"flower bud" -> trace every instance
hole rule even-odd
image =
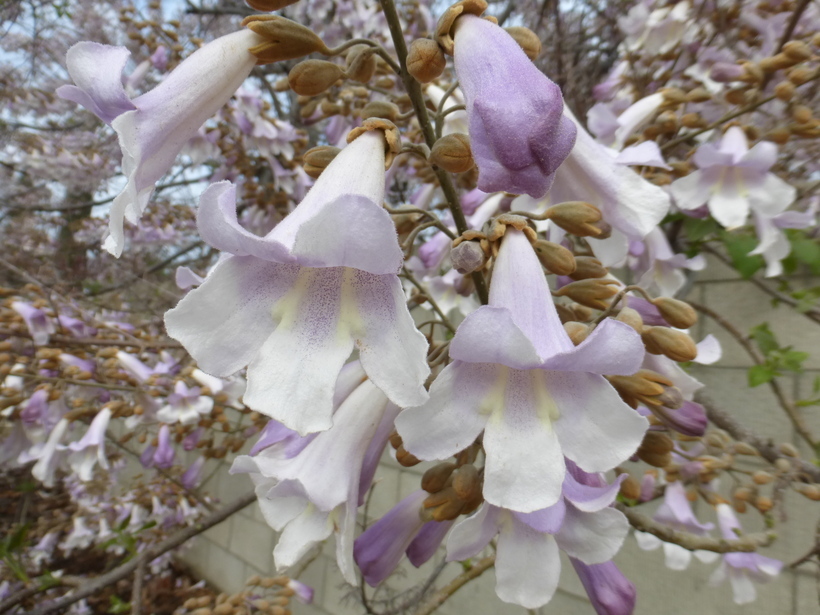
[[[800,493],[810,500],[815,501],[820,501],[820,485],[814,484],[805,484],[797,483],[794,487],[796,491]]]
[[[591,204],[579,201],[571,201],[558,204],[549,208],[545,214],[547,218],[566,231],[580,237],[592,236],[597,238],[602,234],[602,230],[594,225],[602,220],[601,210]]]
[[[657,431],[648,431],[645,436],[637,452],[638,457],[646,461],[645,457],[661,457],[671,453],[674,447],[674,441],[667,435]]]
[[[576,269],[576,263],[575,258],[570,250],[559,244],[544,240],[538,240],[532,245],[539,260],[544,267],[551,272],[557,275],[571,275]]]
[[[371,101],[364,106],[360,112],[360,117],[363,119],[374,118],[384,118],[394,123],[399,113],[399,107],[392,103],[385,101]]]
[[[779,446],[779,451],[784,455],[795,458],[799,457],[799,453],[793,445],[789,443],[781,443]]]
[[[590,332],[588,325],[574,321],[564,322],[564,328],[574,345],[576,346],[583,342],[588,336]]]
[[[558,296],[565,296],[580,304],[594,309],[605,310],[608,306],[606,300],[611,298],[619,292],[619,284],[616,280],[606,279],[594,278],[573,282],[560,288],[555,294]]]
[[[465,502],[475,500],[478,491],[480,495],[482,483],[481,477],[477,468],[471,464],[467,464],[460,467],[452,473],[452,487],[456,494]]]
[[[661,398],[665,393],[668,387],[673,387],[672,381],[658,373],[650,370],[643,369],[630,376],[609,376],[608,380],[627,404],[634,408],[641,404],[651,407],[663,405]]]
[[[744,71],[744,76],[740,79],[748,83],[758,84],[763,82],[765,77],[764,71],[759,65],[752,62],[743,62],[742,67]]]
[[[575,256],[575,260],[576,266],[575,271],[569,274],[570,278],[576,281],[584,279],[605,277],[608,273],[608,269],[602,265],[598,259],[590,256]]]
[[[319,146],[311,149],[306,152],[303,157],[304,163],[304,171],[311,177],[316,179],[320,176],[322,172],[341,150],[339,148],[331,146]]]
[[[457,466],[453,463],[440,463],[427,470],[423,475],[421,481],[421,488],[430,493],[435,493],[440,491],[445,488],[450,481],[451,475]]]
[[[623,307],[619,312],[616,318],[617,321],[623,322],[633,328],[636,332],[641,333],[644,327],[642,318],[639,312],[633,308]]]
[[[804,105],[796,105],[792,111],[792,116],[794,120],[801,124],[805,124],[811,121],[813,114],[811,108]]]
[[[451,173],[460,173],[465,172],[471,169],[475,166],[470,147],[470,140],[468,135],[458,133],[454,133],[445,136],[439,139],[434,143],[428,160],[433,164]]]
[[[306,27],[288,19],[273,15],[251,15],[240,23],[266,39],[267,41],[249,49],[250,53],[257,57],[257,65],[262,65],[290,59],[300,58],[315,52],[330,56],[330,51],[325,44],[316,34]]]
[[[478,271],[484,267],[488,259],[487,255],[477,241],[462,241],[452,248],[450,254],[450,258],[453,268],[459,273],[464,275]]]
[[[802,41],[793,40],[784,44],[781,52],[797,62],[802,62],[812,58],[812,51],[806,43]]]
[[[697,348],[693,340],[686,333],[665,327],[654,326],[643,329],[642,338],[648,352],[652,354],[662,354],[675,361],[680,362],[693,361],[697,356]]]
[[[740,80],[746,72],[742,66],[725,62],[716,62],[712,67],[709,75],[712,80],[723,83],[726,83]]]
[[[782,69],[788,68],[798,63],[798,61],[783,53],[780,53],[775,56],[764,58],[758,63],[763,72],[768,73],[772,73]]]
[[[752,479],[755,484],[759,485],[763,485],[771,483],[775,479],[770,473],[763,471],[757,471],[752,475]]]
[[[782,81],[776,85],[774,89],[775,96],[779,99],[786,102],[790,101],[794,95],[796,89],[794,84],[790,81]]]
[[[810,80],[816,75],[816,71],[804,66],[792,68],[788,73],[788,78],[790,82],[796,85],[801,85],[808,82]]]
[[[631,500],[639,500],[641,493],[640,483],[635,478],[627,474],[627,478],[623,480],[620,486],[620,493],[625,497]]]
[[[667,297],[659,297],[651,301],[651,302],[658,310],[665,321],[673,327],[681,329],[687,329],[695,325],[698,319],[697,314],[693,308],[688,304],[679,300]]]
[[[276,11],[296,3],[299,0],[246,0],[246,3],[252,8],[258,11],[265,12],[271,12]]]
[[[440,77],[446,66],[446,56],[436,41],[429,39],[416,39],[411,43],[406,60],[407,71],[420,83],[428,83]]]
[[[735,442],[732,446],[732,450],[735,454],[751,456],[759,456],[759,452],[756,448],[745,442]]]
[[[696,87],[689,92],[686,97],[687,102],[692,102],[696,103],[705,102],[711,99],[711,95],[705,88],[701,87]]]
[[[541,52],[542,44],[537,34],[528,28],[520,26],[508,27],[503,29],[513,38],[524,51],[527,56],[530,60],[535,60]]]
[[[362,83],[367,83],[374,75],[376,68],[375,48],[363,45],[358,45],[351,49],[346,57],[347,67],[345,72],[350,79]]]
[[[412,467],[422,462],[420,460],[406,450],[402,444],[396,451],[396,459],[402,466],[407,467]]]
[[[295,93],[305,96],[315,96],[325,91],[333,85],[344,73],[339,66],[329,61],[310,59],[296,64],[289,73],[288,80],[290,87]]]

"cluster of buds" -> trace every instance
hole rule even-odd
[[[422,504],[422,516],[430,520],[445,521],[456,519],[459,515],[467,515],[476,510],[484,500],[482,495],[483,479],[483,468],[477,468],[474,464],[478,446],[474,445],[457,455],[455,462],[440,463],[427,470],[422,477],[421,486],[429,495]]]
[[[267,615],[291,615],[291,602],[294,597],[305,603],[311,603],[314,591],[304,584],[284,576],[262,578],[258,574],[248,579],[243,590],[234,594],[221,593],[215,597],[210,595],[187,599],[182,607],[174,611],[174,615],[250,615],[254,614]]]

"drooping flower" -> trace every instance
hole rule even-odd
[[[175,456],[175,451],[171,442],[170,428],[167,424],[163,424],[160,428],[158,435],[158,443],[152,457],[152,465],[156,467],[165,469],[169,468],[173,465]]]
[[[239,456],[231,469],[231,473],[250,473],[254,481],[262,512],[268,524],[282,534],[273,552],[277,569],[282,570],[297,563],[313,545],[336,533],[338,565],[345,579],[352,584],[356,584],[353,557],[353,542],[356,524],[356,511],[372,481],[378,461],[385,446],[398,410],[371,382],[365,381],[355,388],[336,410],[331,428],[316,435],[303,438],[308,443],[292,456],[284,456],[280,449],[282,443],[268,447],[255,456]]]
[[[769,171],[777,160],[777,145],[763,140],[750,149],[744,132],[739,126],[731,126],[716,145],[707,143],[700,146],[692,158],[699,170],[673,182],[669,189],[679,208],[690,211],[707,203],[711,215],[723,226],[730,229],[744,226],[751,210],[757,215],[771,218],[783,212],[795,200],[796,189]]]
[[[368,131],[354,139],[328,166],[301,204],[264,238],[250,234],[237,223],[234,186],[227,182],[214,183],[202,196],[197,220],[201,236],[210,244],[233,255],[221,260],[200,287],[191,291],[165,317],[168,334],[181,341],[205,372],[224,377],[249,364],[244,403],[303,434],[330,428],[334,383],[355,344],[361,363],[369,378],[396,404],[406,406],[421,404],[427,397],[423,384],[429,372],[425,357],[426,340],[413,324],[397,274],[403,261],[392,220],[383,207],[385,141],[380,131]]]
[[[508,227],[494,266],[489,303],[470,314],[460,326],[450,346],[451,363],[441,373],[431,387],[429,401],[422,406],[405,410],[395,423],[407,450],[421,459],[444,459],[468,447],[483,430],[483,444],[486,455],[484,495],[489,504],[525,513],[549,507],[559,500],[565,471],[564,455],[589,472],[607,471],[630,456],[638,448],[648,424],[645,419],[628,407],[600,374],[634,374],[644,356],[644,348],[634,329],[608,318],[580,345],[575,347],[560,322],[541,266],[525,234]]]
[[[778,576],[783,566],[781,561],[752,552],[725,553],[721,562],[710,578],[710,585],[718,585],[729,579],[733,591],[734,603],[741,605],[751,603],[756,599],[757,595],[754,583],[767,583]],[[718,504],[717,509],[718,521],[722,536],[728,540],[736,540],[740,535],[741,527],[734,513],[728,504]]]
[[[629,581],[612,561],[590,565],[586,564],[574,558],[569,558],[588,596],[593,607],[598,615],[631,615],[635,607],[637,595],[635,586]]]
[[[562,116],[563,102],[560,88],[537,69],[518,44],[502,27],[475,15],[463,14],[456,19],[453,52],[455,68],[466,103],[472,152],[479,171],[478,187],[485,192],[503,191],[540,198],[549,190],[556,170],[572,149],[576,131],[572,123]]]
[[[213,408],[214,402],[212,397],[200,395],[200,387],[188,387],[183,381],[176,381],[174,392],[167,396],[168,403],[157,412],[157,419],[165,423],[173,423],[178,422],[184,425],[197,423],[201,417],[209,414]]]
[[[64,436],[69,424],[68,420],[63,418],[54,427],[51,431],[46,442],[34,455],[37,460],[32,469],[32,475],[46,486],[50,488],[54,485],[55,473],[64,455],[64,446],[59,443]]]
[[[111,417],[111,411],[110,407],[104,407],[93,419],[85,435],[79,441],[68,444],[68,449],[72,451],[69,455],[68,462],[74,473],[83,481],[91,480],[95,464],[99,463],[100,467],[108,470],[109,466],[105,451],[105,433]]]
[[[265,41],[262,37],[247,28],[221,37],[200,48],[179,65],[153,90],[131,100],[123,87],[121,74],[130,54],[127,49],[90,42],[78,42],[67,52],[67,68],[76,85],[58,87],[57,94],[84,106],[117,131],[123,153],[122,168],[127,180],[126,186],[113,202],[110,210],[109,233],[103,244],[106,250],[119,258],[124,246],[123,219],[135,224],[146,209],[156,183],[170,168],[181,149],[205,121],[224,105],[249,75],[258,59],[247,50]]]
[[[35,345],[42,345],[48,343],[50,335],[54,333],[55,329],[53,321],[48,317],[44,311],[29,304],[21,301],[13,301],[11,306],[24,320]]]
[[[624,515],[610,506],[618,492],[619,484],[607,485],[599,476],[582,473],[570,461],[564,484],[563,497],[550,507],[528,513],[520,513],[486,503],[473,515],[456,523],[447,540],[447,560],[459,561],[475,556],[497,536],[496,557],[496,593],[501,600],[530,608],[537,608],[549,602],[558,586],[560,571],[559,549],[588,565],[607,563],[619,550],[629,530],[629,525]]]

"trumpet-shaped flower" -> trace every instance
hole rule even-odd
[[[98,463],[103,469],[108,469],[109,465],[105,452],[105,433],[111,417],[111,411],[110,407],[105,407],[95,416],[86,433],[79,441],[69,444],[68,448],[72,451],[68,460],[73,472],[83,481],[91,480],[94,466]]]
[[[588,596],[593,607],[598,615],[632,615],[636,602],[636,588],[623,574],[612,561],[599,564],[588,565],[574,558],[569,558]]]
[[[333,427],[313,437],[302,438],[310,441],[297,454],[289,457],[282,455],[277,444],[265,449],[255,457],[239,456],[231,469],[231,473],[250,473],[255,483],[262,511],[269,526],[282,533],[274,551],[274,559],[278,569],[284,569],[297,563],[314,544],[337,532],[337,561],[345,579],[355,585],[356,581],[353,561],[353,539],[355,531],[357,509],[371,483],[380,456],[385,446],[398,410],[371,382],[365,380],[339,406],[335,413]]]
[[[724,553],[722,562],[714,572],[710,579],[710,585],[717,585],[729,579],[733,591],[734,603],[741,605],[751,603],[756,599],[757,593],[754,583],[767,583],[779,575],[783,565],[781,561],[754,553],[737,553]],[[728,540],[734,540],[738,538],[741,527],[734,513],[729,505],[720,503],[717,507],[718,521],[722,535]]]
[[[202,285],[188,293],[165,317],[168,334],[182,342],[204,371],[222,378],[249,364],[244,403],[303,434],[330,428],[334,383],[355,344],[361,363],[369,378],[397,405],[410,406],[425,402],[427,395],[423,385],[429,371],[425,358],[426,340],[413,324],[397,274],[403,261],[390,215],[381,207],[384,193],[384,138],[373,130],[359,136],[333,160],[297,209],[263,238],[251,234],[238,224],[235,209],[235,187],[228,182],[214,184],[202,195],[198,216],[199,232],[210,245],[232,254],[219,262]]]
[[[122,168],[127,180],[125,188],[113,201],[110,212],[109,233],[104,243],[105,249],[119,258],[124,245],[123,221],[137,222],[146,208],[157,181],[168,171],[182,148],[204,122],[224,105],[249,75],[258,60],[247,50],[264,41],[262,37],[249,30],[244,29],[217,39],[197,50],[174,70],[155,89],[131,100],[125,91],[121,75],[130,53],[127,49],[90,42],[79,42],[67,52],[67,65],[69,73],[76,85],[66,85],[56,90],[59,96],[83,105],[116,130],[123,151]]]
[[[637,449],[649,424],[625,403],[600,374],[631,374],[637,370],[644,355],[643,345],[633,329],[611,319],[604,320],[581,345],[575,347],[560,322],[542,268],[525,234],[508,227],[495,264],[488,305],[480,308],[465,318],[450,345],[450,356],[455,360],[443,370],[431,387],[429,402],[419,407],[406,409],[399,417],[396,425],[406,449],[421,459],[444,459],[468,447],[484,430],[483,443],[486,454],[484,497],[491,505],[527,513],[551,506],[559,500],[565,472],[564,455],[588,472],[606,471],[628,458]]]
[[[629,525],[623,514],[610,506],[618,492],[619,484],[607,485],[600,477],[580,472],[570,461],[564,484],[563,498],[550,507],[525,514],[494,506],[485,502],[475,514],[455,524],[447,540],[447,560],[458,561],[476,556],[497,534],[496,577],[496,593],[501,600],[530,608],[537,608],[549,602],[558,586],[560,571],[559,549],[588,565],[599,564],[609,561],[619,550],[629,530]]]
[[[454,52],[455,68],[466,103],[473,156],[479,171],[478,187],[485,192],[503,191],[540,198],[549,190],[556,170],[571,151],[575,137],[575,129],[571,122],[562,116],[563,102],[560,88],[535,67],[515,40],[499,26],[477,16],[464,14],[455,21]]]
[[[777,145],[763,140],[749,150],[746,135],[740,127],[734,126],[727,130],[717,146],[709,143],[700,146],[692,158],[699,170],[672,183],[670,189],[678,207],[685,210],[693,210],[707,203],[711,214],[722,226],[730,229],[744,225],[751,211],[760,216],[771,218],[783,212],[794,201],[796,194],[795,188],[768,171],[777,162]]]

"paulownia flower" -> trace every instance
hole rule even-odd
[[[105,435],[111,416],[111,411],[110,407],[104,407],[93,419],[85,435],[79,441],[68,444],[68,449],[72,451],[67,460],[73,471],[82,481],[91,481],[94,466],[98,463],[104,469],[108,469],[109,465],[105,451]]]
[[[534,609],[550,601],[558,585],[561,567],[558,549],[586,564],[599,564],[609,561],[619,550],[629,530],[629,524],[622,513],[610,507],[618,492],[619,482],[609,486],[598,476],[581,472],[570,462],[564,482],[563,497],[550,507],[528,513],[520,513],[486,503],[473,515],[456,523],[447,540],[447,560],[459,561],[476,556],[497,534],[496,566],[496,593],[501,600]]]
[[[168,334],[182,342],[204,371],[223,378],[248,365],[245,404],[303,434],[330,428],[334,383],[355,344],[361,363],[369,378],[397,405],[410,406],[425,402],[427,395],[423,385],[429,371],[426,361],[426,339],[414,327],[397,274],[403,261],[392,219],[382,207],[384,188],[384,140],[379,131],[367,131],[342,150],[322,174],[301,204],[263,239],[240,227],[235,212],[235,187],[227,181],[211,185],[201,197],[197,223],[202,237],[211,245],[230,254],[211,271],[203,284],[190,292],[165,318]]]
[[[612,561],[599,564],[588,565],[574,558],[569,558],[588,596],[593,607],[598,615],[632,615],[635,607],[637,595],[636,588],[624,575]]]
[[[565,472],[564,455],[587,472],[607,471],[635,452],[649,424],[625,403],[601,374],[633,374],[644,357],[644,347],[633,328],[611,319],[604,320],[581,345],[575,347],[560,322],[541,266],[525,234],[508,227],[495,264],[488,305],[470,314],[460,326],[450,346],[451,363],[440,374],[430,389],[430,400],[422,406],[405,410],[395,423],[407,450],[421,459],[444,459],[468,447],[484,430],[483,444],[486,455],[484,497],[491,505],[527,513],[549,507],[559,500]]]
[[[479,171],[478,187],[485,192],[503,191],[540,198],[549,190],[556,170],[572,149],[575,137],[575,129],[571,122],[562,116],[563,102],[560,88],[537,69],[518,44],[502,27],[476,16],[464,14],[455,21],[454,52],[455,68],[466,103],[472,152]]]
[[[124,244],[123,219],[135,224],[146,208],[156,183],[170,168],[182,148],[196,133],[200,126],[226,103],[250,73],[258,59],[247,50],[265,41],[262,37],[246,28],[219,38],[200,48],[179,65],[154,89],[131,100],[123,87],[121,74],[131,52],[124,48],[84,41],[76,44],[67,52],[67,69],[75,84],[58,87],[57,95],[82,105],[116,130],[123,151],[122,168],[127,180],[125,188],[113,201],[110,212],[109,233],[104,242],[105,249],[119,258]]]

